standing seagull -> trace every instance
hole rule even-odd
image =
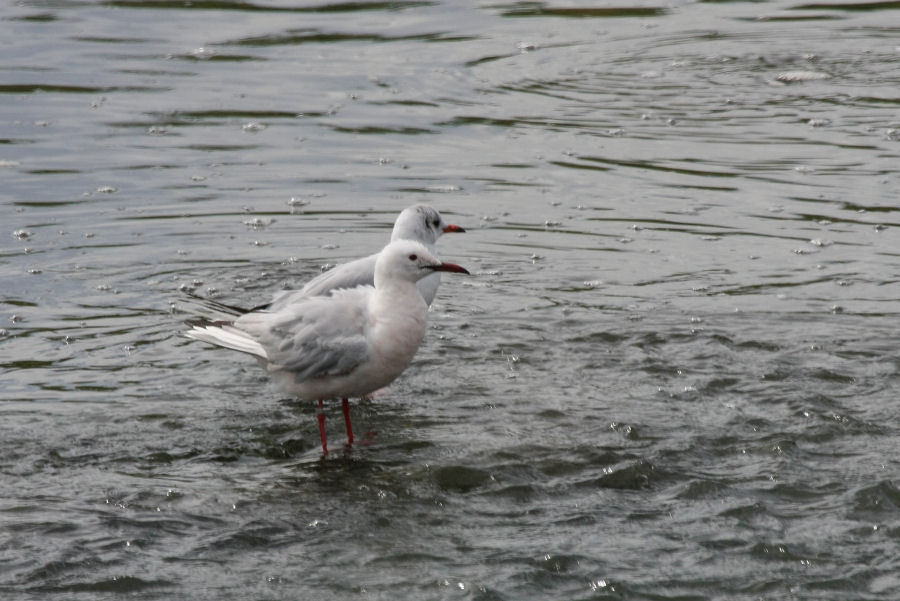
[[[378,254],[374,269],[374,285],[335,290],[328,296],[302,297],[269,309],[249,312],[232,321],[189,320],[185,323],[193,328],[185,333],[187,337],[254,355],[286,392],[304,400],[318,400],[320,411],[318,417],[323,453],[328,454],[323,410],[323,399],[341,398],[349,445],[354,443],[348,398],[363,396],[387,385],[402,373],[411,361],[424,337],[427,305],[416,286],[417,282],[437,272],[470,273],[462,267],[437,260],[422,243],[409,240],[399,240],[389,244]]]
[[[273,310],[292,304],[300,298],[327,294],[332,290],[374,284],[375,267],[378,254],[373,254],[366,257],[342,264],[317,276],[308,282],[299,290],[287,291],[277,294],[271,303],[257,308],[266,308]],[[464,233],[465,229],[457,225],[446,223],[438,211],[432,207],[422,204],[417,204],[404,209],[395,221],[391,236],[391,242],[399,240],[415,240],[425,245],[431,255],[435,255],[435,245],[438,238],[444,233]],[[440,282],[440,273],[431,273],[417,281],[417,287],[428,305],[432,303]]]

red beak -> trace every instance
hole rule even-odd
[[[456,264],[450,263],[445,262],[431,267],[434,271],[440,271],[470,274],[470,272],[464,268]]]
[[[453,224],[450,224],[443,228],[443,233],[465,233],[466,231],[465,229],[457,225]]]

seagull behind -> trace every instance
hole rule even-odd
[[[294,302],[301,297],[307,297],[327,294],[333,290],[374,284],[375,265],[379,254],[374,254],[340,265],[319,275],[308,282],[300,290],[286,291],[276,296],[269,307],[275,309]],[[396,219],[391,236],[391,242],[402,240],[413,240],[423,243],[431,255],[435,255],[435,245],[439,237],[445,233],[463,233],[466,229],[454,224],[448,224],[437,210],[422,203],[405,208]],[[417,287],[428,305],[432,303],[440,283],[440,273],[431,273],[417,281]]]

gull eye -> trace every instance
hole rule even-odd
[[[416,261],[418,258],[419,257],[415,254],[410,254],[408,258],[409,258],[410,261]]]
[[[438,228],[440,224],[440,221],[436,219],[432,222],[433,227]]]

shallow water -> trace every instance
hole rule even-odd
[[[373,3],[100,1],[53,1],[10,4],[0,19],[0,307],[0,524],[0,595],[5,599],[330,599],[897,599],[900,594],[898,434],[900,227],[900,68],[896,3],[709,2],[664,4],[379,2]],[[473,277],[446,277],[431,312],[429,334],[412,367],[386,391],[353,405],[354,423],[369,440],[321,461],[314,406],[283,398],[252,360],[179,337],[183,319],[209,311],[195,296],[252,306],[332,265],[380,249],[399,210],[424,200],[469,231],[440,240],[441,256],[470,267]],[[328,408],[332,440],[343,436],[339,406]]]

